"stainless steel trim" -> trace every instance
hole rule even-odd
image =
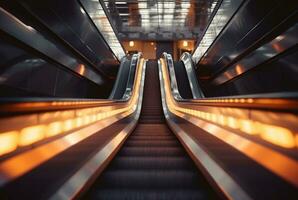
[[[49,107],[54,108],[62,103],[61,106],[73,106],[73,110],[67,110],[51,112],[40,112],[23,115],[12,116],[8,118],[4,118],[0,120],[0,137],[6,141],[5,147],[1,148],[0,157],[4,158],[0,164],[0,176],[3,184],[19,176],[36,167],[67,148],[87,137],[97,132],[103,128],[131,114],[136,111],[138,102],[140,97],[141,88],[144,81],[141,74],[145,64],[142,59],[138,65],[136,73],[138,78],[134,79],[135,90],[129,98],[131,101],[112,101],[108,100],[98,101],[93,101],[90,106],[89,101],[85,102],[89,107],[81,109],[80,102],[51,102],[47,103],[41,102],[36,102],[37,110],[41,108],[51,106]],[[31,112],[36,110],[31,109],[31,102],[27,103],[22,103],[20,107],[29,108]],[[26,160],[36,154],[44,156],[38,156],[30,162],[26,162]],[[21,164],[21,166],[16,171],[14,166]],[[20,105],[16,105],[17,109]]]
[[[123,57],[121,60],[117,75],[116,80],[114,83],[114,85],[112,90],[109,96],[109,99],[113,99],[115,95],[115,93],[119,84],[120,76],[122,76],[122,71],[123,73],[124,66],[127,60],[128,60],[127,57]],[[131,61],[130,63],[130,68],[131,66]]]
[[[99,85],[103,83],[103,80],[98,73],[89,66],[85,66],[82,62],[71,55],[64,52],[60,49],[54,44],[42,35],[35,29],[32,27],[27,25],[2,8],[0,6],[0,29],[4,32],[14,37],[18,40],[24,43],[34,49],[35,49],[43,54],[48,57],[74,72],[94,82]],[[84,68],[84,74],[79,73],[82,65]]]
[[[171,92],[173,96],[176,101],[185,105],[198,106],[206,106],[227,107],[244,108],[251,109],[249,108],[264,109],[269,109],[289,111],[298,111],[298,106],[297,108],[298,103],[297,98],[298,92],[274,93],[255,94],[249,95],[226,96],[203,98],[205,97],[194,99],[182,99],[179,92],[177,85],[176,79],[171,77],[176,73],[171,72],[170,68],[171,67],[167,66],[167,69],[170,75],[169,79],[171,87]],[[165,62],[164,64],[169,65],[170,62]],[[181,98],[177,98],[178,95]]]
[[[125,99],[131,98],[130,97],[132,94],[133,89],[133,85],[135,78],[137,75],[136,70],[136,66],[139,64],[141,55],[143,54],[139,53],[138,54],[134,54],[131,59],[131,62],[129,75],[127,83],[126,89],[122,98],[122,99],[126,100]],[[134,74],[133,72],[134,70]]]
[[[247,193],[237,184],[235,180],[225,172],[225,170],[218,165],[215,160],[212,159],[205,150],[201,147],[199,143],[195,142],[192,138],[188,136],[189,135],[176,125],[170,115],[170,111],[168,109],[165,97],[164,82],[162,75],[162,70],[159,62],[159,73],[161,93],[163,109],[167,122],[170,127],[180,140],[184,143],[185,147],[191,151],[195,158],[206,170],[210,175],[214,181],[228,198],[229,199],[236,199],[247,200],[251,199]]]
[[[183,63],[184,64],[188,79],[192,94],[195,99],[199,98],[203,98],[205,97],[203,93],[203,92],[199,86],[196,76],[194,65],[190,54],[188,52],[184,52],[186,53],[183,53],[180,59]]]
[[[144,86],[145,74],[146,62],[144,62],[141,83],[140,93],[138,101],[137,109],[135,113],[134,120],[120,132],[104,147],[97,153],[81,168],[71,177],[67,180],[59,190],[55,192],[55,194],[49,199],[54,200],[66,200],[75,198],[79,193],[86,185],[90,179],[96,172],[104,163],[118,148],[129,135],[136,125],[140,114],[142,103]]]
[[[212,84],[219,85],[224,83],[242,74],[268,60],[284,52],[298,43],[298,36],[297,38],[298,30],[298,22],[296,24],[283,33],[278,36],[274,39],[266,44],[258,48],[243,58],[238,62],[228,68],[225,72],[221,74],[212,81]]]
[[[124,103],[128,101],[131,97],[135,80],[137,75],[136,69],[139,64],[141,57],[141,53],[137,54],[134,54],[130,65],[130,69],[129,76],[127,84],[126,91],[122,99],[112,100],[114,99],[65,99],[59,98],[61,99],[53,98],[17,98],[19,99],[11,98],[2,98],[0,101],[0,114],[2,113],[4,114],[22,112],[43,111],[64,109],[81,108],[89,107],[101,106],[107,105],[113,103]],[[131,74],[132,70],[135,71],[134,75]],[[111,93],[112,96],[115,87]],[[123,61],[127,58],[123,58]],[[117,83],[116,81],[115,85],[116,87]]]
[[[180,94],[178,89],[176,77],[175,73],[173,60],[171,54],[169,54],[165,52],[164,51],[163,56],[166,62],[167,66],[169,70],[170,78],[171,82],[171,86],[174,98],[178,100],[182,99],[181,95]]]
[[[120,114],[120,115],[100,121],[87,127],[81,129],[73,132],[61,138],[54,141],[35,148],[31,150],[26,151],[6,160],[2,161],[0,164],[0,187],[8,183],[30,171],[38,166],[43,163],[57,155],[63,151],[69,148],[78,143],[84,139],[94,134],[121,119],[127,115],[125,114]],[[16,166],[18,168],[16,171]],[[30,160],[30,162],[27,161]]]
[[[199,42],[192,55],[193,62],[197,65],[208,53],[209,50],[215,42],[219,37],[219,35],[223,33],[229,25],[230,20],[231,20],[236,12],[241,6],[242,2],[246,2],[242,0],[222,0],[221,3],[216,11],[216,13],[209,24],[209,25],[201,40]]]

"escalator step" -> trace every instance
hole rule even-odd
[[[116,199],[137,200],[187,200],[208,199],[212,198],[208,191],[203,177],[199,175],[198,171],[194,163],[189,157],[179,141],[166,125],[161,103],[160,91],[159,86],[158,69],[155,61],[155,65],[147,66],[143,98],[143,103],[140,117],[137,126],[133,132],[124,143],[120,150],[108,166],[95,182],[92,186],[85,199],[103,199],[112,200]]]
[[[127,157],[119,156],[114,159],[111,164],[110,169],[117,169],[115,168],[128,169],[142,170],[149,169],[162,169],[167,170],[165,169],[172,170],[172,169],[179,170],[194,170],[194,167],[191,160],[185,157]]]
[[[139,188],[157,189],[168,188],[174,188],[185,189],[196,188],[200,184],[198,178],[197,180],[197,175],[196,171],[190,170],[109,170],[102,175],[101,179],[100,186],[106,188],[114,188],[116,187],[136,189]]]
[[[147,139],[154,140],[163,140],[161,141],[165,140],[163,141],[172,140],[176,140],[176,139],[172,137],[174,136],[168,135],[161,135],[159,136],[157,135],[153,137],[149,135],[137,135],[133,134],[135,135],[130,136],[130,140],[149,140]]]
[[[159,136],[157,135],[172,136],[173,138],[173,134],[168,132],[157,130],[155,132],[147,130],[139,131],[138,130],[132,135],[136,136],[134,135],[144,135]]]
[[[184,156],[186,155],[184,151],[181,147],[124,147],[120,150],[119,155],[122,156]]]
[[[207,197],[205,196],[203,191],[197,190],[176,189],[160,190],[151,190],[153,189],[140,190],[126,189],[118,188],[116,189],[116,193],[114,189],[112,190],[100,190],[93,194],[92,199],[109,200],[150,200],[154,199],[159,200],[200,200],[207,199]]]
[[[125,143],[126,148],[127,147],[140,147],[138,146],[145,147],[175,147],[180,146],[179,142],[176,140],[166,141],[150,140],[141,140],[143,141],[138,140],[134,141],[135,140],[130,140]]]

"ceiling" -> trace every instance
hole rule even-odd
[[[111,18],[112,23],[117,30],[120,40],[169,40],[192,39],[197,39],[205,29],[209,21],[211,14],[216,6],[221,0],[126,0],[128,1],[120,0],[103,0],[105,6]]]

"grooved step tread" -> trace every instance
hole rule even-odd
[[[185,151],[180,143],[175,136],[166,125],[162,109],[160,94],[157,66],[147,66],[144,90],[143,104],[138,125],[125,142],[120,150],[103,173],[99,177],[87,195],[87,199],[107,199],[111,200],[115,199],[140,200],[167,200],[210,199],[209,189],[207,192],[205,180],[199,174],[196,167]]]
[[[139,169],[143,170],[148,169],[154,169],[158,170],[162,169],[166,170],[170,170],[174,169],[179,170],[194,170],[194,165],[193,167],[192,162],[190,159],[183,157],[161,157],[163,156],[157,157],[143,157],[121,156],[117,156],[113,161],[113,162],[110,167],[113,169],[117,168],[120,169],[133,169],[137,170]]]
[[[125,143],[126,148],[127,147],[135,147],[139,146],[148,147],[165,147],[163,146],[171,147],[175,147],[180,146],[179,142],[176,140],[167,141],[151,140],[141,140],[143,141],[137,140],[130,140]]]
[[[181,156],[185,156],[185,154],[184,150],[180,147],[123,147],[118,154],[121,156],[174,156],[178,157]]]
[[[177,188],[182,189],[196,188],[197,185],[199,185],[199,180],[197,179],[197,175],[196,171],[190,170],[150,170],[109,170],[101,176],[102,180],[100,184],[101,187],[108,188],[114,187],[129,188],[133,189],[140,188],[158,189],[165,188]]]
[[[116,193],[111,189],[107,189],[101,190],[94,194],[93,199],[109,200],[155,200],[153,199],[160,200],[200,200],[207,199],[206,195],[203,194],[201,190],[193,189],[194,190],[188,189],[169,189],[165,190],[165,189],[160,190],[146,189],[139,190],[131,189],[127,189],[117,188],[117,193]]]

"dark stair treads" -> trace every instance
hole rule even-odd
[[[200,190],[194,189],[196,190],[174,189],[166,189],[168,190],[162,189],[158,190],[148,189],[141,189],[143,190],[137,189],[120,189],[122,188],[118,189],[116,193],[112,190],[101,190],[94,194],[95,195],[91,198],[105,200],[117,200],[121,199],[132,200],[150,200],[154,199],[163,200],[200,200],[207,199],[206,195]]]
[[[161,147],[165,146],[170,147],[176,147],[180,145],[178,141],[176,140],[161,141],[153,140],[130,140],[126,142],[125,146],[127,147],[131,146],[130,147],[134,146],[135,147],[139,146],[150,147]]]
[[[152,157],[147,156],[141,157],[123,156],[119,156],[114,159],[112,164],[110,165],[111,169],[119,168],[124,169],[138,170],[141,169],[141,170],[148,169],[154,169],[161,170],[159,169],[170,170],[174,169],[177,170],[193,170],[194,166],[192,165],[192,161],[186,157],[166,157],[168,156]]]
[[[175,188],[184,189],[188,189],[190,188],[195,189],[199,183],[196,172],[192,170],[161,170],[110,170],[102,175],[100,185],[101,187],[108,188],[114,187],[137,189],[135,188],[150,189]]]
[[[115,199],[140,200],[168,200],[209,199],[214,198],[210,193],[210,189],[207,185],[202,175],[200,175],[196,167],[183,148],[179,141],[166,125],[161,104],[157,65],[148,64],[147,68],[145,82],[143,104],[141,114],[138,125],[125,142],[120,150],[104,172],[100,176],[95,182],[84,199],[104,199],[111,200]]]
[[[154,140],[160,140],[162,141],[173,140],[173,137],[169,135],[154,135],[154,137],[151,136],[153,135],[134,135],[130,136],[130,139],[133,140],[149,140],[147,139]]]
[[[180,147],[123,147],[119,153],[117,153],[121,156],[177,156],[185,156],[185,151]]]

